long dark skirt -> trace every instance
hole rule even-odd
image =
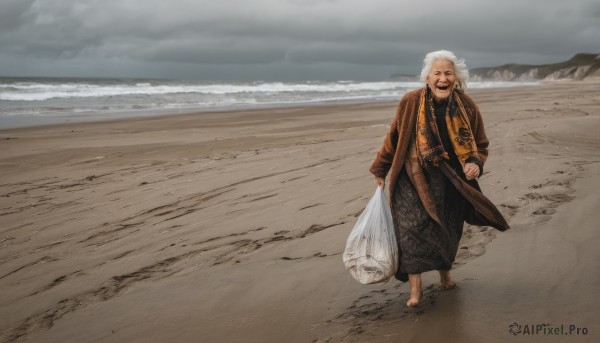
[[[434,270],[450,270],[455,259],[463,230],[465,209],[467,205],[465,200],[445,176],[439,168],[430,165],[424,172],[429,184],[430,190],[435,201],[438,214],[445,227],[441,226],[430,217],[423,206],[416,190],[403,167],[398,179],[392,206],[392,212],[399,248],[399,267],[395,277],[403,282],[408,280],[408,274],[417,274]]]

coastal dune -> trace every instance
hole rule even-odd
[[[424,274],[425,300],[419,309],[407,309],[408,285],[395,281],[365,286],[353,280],[340,261],[346,238],[376,187],[368,168],[382,142],[396,109],[393,102],[206,113],[0,130],[0,342],[191,342],[296,342],[503,341],[513,337],[509,324],[571,324],[588,331],[576,341],[597,341],[600,306],[597,246],[600,242],[593,218],[600,202],[596,189],[600,180],[600,98],[598,81],[561,81],[528,87],[469,90],[481,109],[490,143],[490,155],[480,182],[483,191],[505,215],[513,229],[503,232],[466,225],[456,262],[457,289],[445,293],[437,289],[435,272]]]

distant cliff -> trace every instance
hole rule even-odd
[[[600,78],[600,54],[596,53],[578,53],[568,61],[552,64],[536,65],[514,64],[507,64],[500,66],[469,69],[470,81],[526,81],[567,79],[580,80],[591,78]],[[419,81],[419,75],[395,74],[389,77],[396,81]]]
[[[476,68],[470,70],[470,81],[483,81],[487,80],[500,81],[517,81],[540,80],[550,80],[567,79],[582,80],[590,78],[600,78],[600,54],[583,53],[579,53],[569,60],[561,63],[538,65],[508,64],[496,67]]]

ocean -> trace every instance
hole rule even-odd
[[[0,78],[0,129],[57,123],[112,119],[155,115],[272,107],[285,107],[303,105],[367,102],[397,100],[406,92],[422,86],[420,82],[384,81],[374,82],[352,81],[301,81],[291,82],[241,81],[236,82],[130,79],[70,78]],[[507,87],[538,84],[534,82],[469,82],[468,88],[482,88]]]

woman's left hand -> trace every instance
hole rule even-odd
[[[479,171],[480,173],[479,167],[477,164],[473,163],[466,163],[464,166],[464,172],[466,176],[467,180],[472,180],[479,176]]]

